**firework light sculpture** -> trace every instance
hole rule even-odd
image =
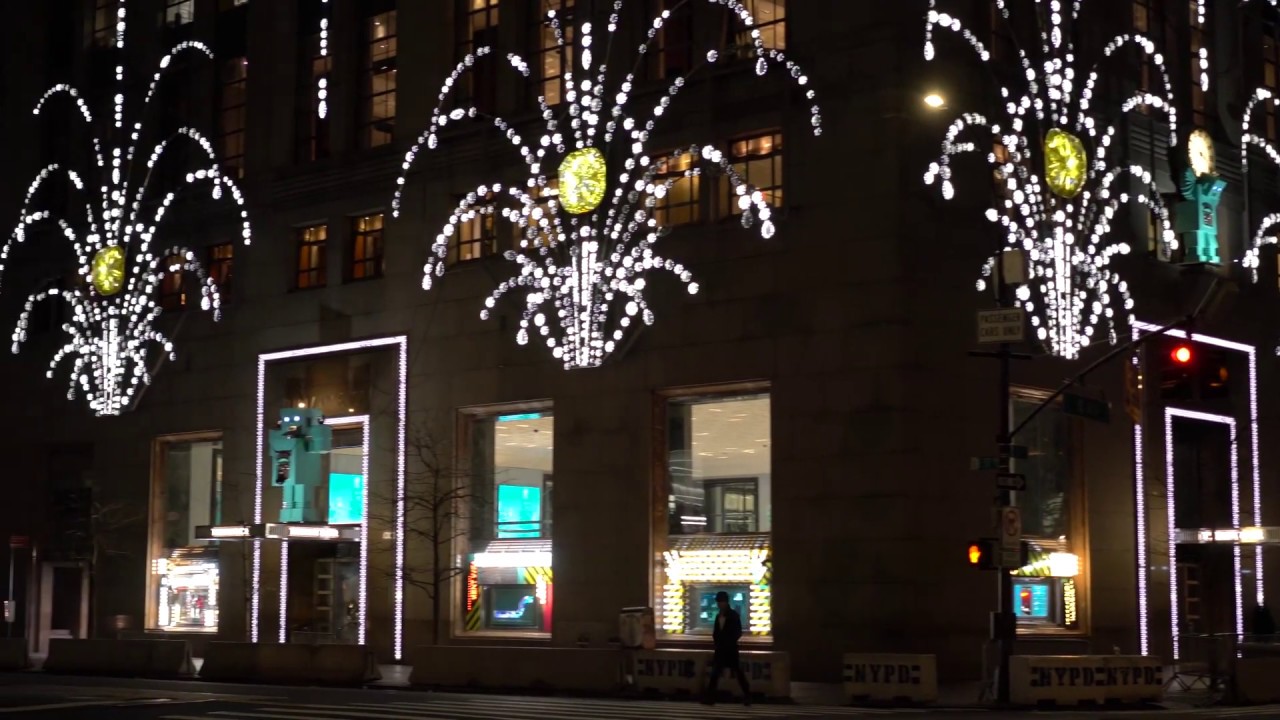
[[[652,325],[654,316],[645,299],[646,275],[660,269],[678,276],[691,294],[699,289],[688,268],[656,253],[653,246],[667,232],[655,218],[655,206],[682,177],[699,176],[703,164],[726,175],[745,228],[755,225],[766,240],[774,235],[773,209],[759,190],[745,182],[722,152],[711,145],[681,148],[694,160],[681,177],[658,178],[660,164],[648,155],[651,133],[687,83],[687,76],[674,79],[654,105],[637,111],[629,104],[636,79],[635,67],[623,75],[608,64],[609,49],[618,27],[623,0],[615,0],[602,38],[589,21],[575,28],[574,68],[565,68],[563,104],[553,110],[544,95],[537,98],[542,122],[536,143],[529,143],[503,118],[485,115],[473,106],[445,110],[445,104],[463,74],[496,50],[481,46],[461,60],[444,83],[429,127],[406,154],[391,209],[398,215],[407,174],[423,147],[435,150],[448,123],[481,118],[497,128],[522,158],[528,178],[521,184],[481,183],[460,202],[432,244],[432,254],[424,266],[424,290],[445,272],[450,240],[462,224],[480,215],[497,213],[520,229],[519,246],[503,255],[519,266],[519,274],[502,282],[486,300],[480,317],[487,318],[499,299],[508,292],[523,292],[524,309],[516,339],[521,345],[538,336],[567,369],[599,366],[634,329],[636,320]],[[821,116],[806,74],[779,50],[766,47],[753,17],[738,0],[706,0],[727,9],[744,28],[757,75],[764,76],[771,67],[781,67],[793,82],[805,89],[813,134],[821,134]],[[634,64],[638,66],[673,11],[665,10],[653,18]],[[561,18],[554,9],[545,16],[560,49],[566,47]],[[508,53],[505,64],[528,79],[532,68],[522,57]],[[717,62],[720,54],[713,50],[705,54],[707,64]]]
[[[53,221],[74,249],[79,283],[69,288],[52,287],[28,297],[13,334],[12,351],[17,353],[27,338],[33,310],[40,301],[61,299],[69,306],[71,318],[60,326],[66,339],[51,361],[47,373],[51,379],[64,360],[70,362],[68,398],[82,392],[91,410],[99,416],[117,415],[129,409],[140,387],[150,382],[149,351],[154,344],[174,358],[173,342],[154,326],[162,310],[154,299],[165,273],[192,272],[201,282],[201,307],[219,317],[221,301],[218,284],[208,276],[192,250],[177,245],[157,254],[152,247],[160,223],[177,194],[174,190],[160,197],[151,192],[152,171],[168,149],[181,142],[198,147],[208,165],[186,175],[186,184],[210,183],[214,200],[228,192],[239,207],[244,243],[252,240],[247,213],[239,187],[221,172],[212,144],[195,129],[185,127],[155,145],[141,168],[134,157],[145,135],[144,120],[163,74],[181,52],[198,52],[212,59],[211,49],[198,42],[180,42],[162,60],[131,126],[126,126],[123,53],[126,22],[125,1],[118,5],[113,45],[117,56],[113,117],[101,137],[95,134],[92,140],[95,163],[85,178],[74,170],[54,164],[41,169],[27,192],[16,228],[0,250],[0,277],[8,265],[14,245],[23,243],[36,225]],[[43,185],[62,178],[84,199],[84,217],[71,220],[32,207]],[[46,92],[33,110],[37,118],[54,97],[68,95],[91,130],[95,131],[94,117],[82,96],[72,85],[58,84]]]
[[[1139,165],[1117,165],[1109,156],[1119,131],[1119,117],[1109,124],[1099,124],[1091,104],[1100,73],[1096,64],[1086,75],[1077,74],[1077,59],[1071,38],[1083,1],[1039,0],[1019,4],[1020,11],[1033,12],[1040,30],[1033,56],[1023,47],[1017,49],[1019,87],[1000,86],[1001,114],[992,117],[968,112],[954,121],[946,133],[941,155],[925,172],[925,183],[939,186],[945,200],[954,197],[951,157],[969,153],[983,154],[1001,184],[995,203],[985,212],[988,219],[1002,228],[1007,248],[1025,251],[1028,262],[1028,282],[1016,288],[1016,302],[1028,315],[1041,344],[1054,356],[1074,360],[1105,326],[1108,340],[1114,344],[1119,336],[1118,328],[1133,319],[1133,303],[1127,285],[1111,267],[1114,256],[1129,253],[1129,244],[1109,239],[1119,206],[1135,201],[1157,217],[1161,245],[1167,253],[1178,245],[1151,173]],[[1126,47],[1136,47],[1162,72],[1164,95],[1139,91],[1119,105],[1120,115],[1141,107],[1160,111],[1168,120],[1170,146],[1176,145],[1176,119],[1171,86],[1162,56],[1151,40],[1139,34],[1121,34],[1106,45],[1099,63]],[[959,19],[937,10],[938,0],[930,0],[926,26],[925,59],[935,60],[935,29],[960,34],[985,64],[992,60],[989,50]],[[1008,0],[995,0],[995,8],[1012,31]],[[995,269],[994,257],[985,264],[978,289],[984,290]],[[1136,180],[1142,190],[1131,196],[1125,187]],[[971,131],[980,139],[965,139]]]
[[[1269,105],[1273,112],[1280,112],[1280,99],[1275,92],[1267,88],[1257,88],[1247,104],[1242,117],[1242,150],[1241,154],[1242,174],[1248,176],[1250,148],[1255,147],[1265,152],[1271,161],[1280,166],[1280,151],[1275,143],[1263,134],[1253,133],[1250,129],[1255,119],[1254,114],[1260,110],[1265,111]],[[1251,246],[1246,252],[1242,260],[1242,265],[1251,271],[1253,282],[1257,282],[1263,245],[1277,244],[1277,227],[1280,227],[1280,213],[1272,213],[1262,219],[1253,235]]]

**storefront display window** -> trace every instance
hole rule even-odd
[[[465,431],[470,467],[470,548],[463,592],[464,632],[546,635],[551,630],[553,577],[551,548],[553,476],[554,418],[549,408],[530,411],[523,407],[521,413],[464,413]]]
[[[1012,605],[1020,632],[1039,632],[1079,628],[1079,561],[1072,545],[1071,503],[1075,448],[1074,426],[1059,403],[1054,403],[1038,413],[1018,435],[1016,444],[1027,448],[1026,457],[1012,460],[1012,471],[1026,477],[1026,491],[1017,493],[1017,503],[1021,510],[1024,539],[1030,543],[1029,565],[1014,572]],[[1043,402],[1044,394],[1027,390],[1015,392],[1012,398],[1012,424],[1017,427]]]
[[[180,437],[157,440],[153,476],[152,525],[149,627],[155,630],[217,632],[219,568],[217,548],[208,541],[195,539],[195,527],[203,525],[215,525],[221,523],[222,475],[222,441],[207,437]]]
[[[659,623],[666,634],[709,634],[715,615],[714,596],[725,590],[743,618],[746,632],[759,637],[771,634],[771,431],[770,398],[767,393],[736,393],[674,398],[666,400],[666,431],[667,533],[657,560],[660,574]]]

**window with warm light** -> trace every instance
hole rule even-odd
[[[362,123],[360,138],[362,145],[368,149],[392,143],[397,111],[397,14],[394,9],[365,18],[365,64],[362,85]]]
[[[147,628],[158,631],[215,633],[218,628],[219,557],[216,542],[195,539],[196,526],[215,525],[222,523],[222,490],[223,460],[221,440],[217,433],[160,437],[153,444],[149,538],[148,609]]]
[[[348,276],[352,280],[363,280],[381,277],[384,271],[383,251],[384,247],[383,237],[384,213],[376,213],[352,218],[351,252]]]
[[[554,106],[563,101],[565,89],[565,73],[573,71],[574,15],[574,0],[546,0],[538,3],[540,11],[533,14],[534,19],[535,55],[531,64],[537,76],[536,93],[544,97],[548,106]],[[547,14],[553,11],[558,19],[562,44]]]
[[[744,631],[755,636],[771,635],[771,400],[767,392],[734,392],[665,398],[665,466],[666,528],[657,541],[659,624],[667,634],[709,634],[716,618],[715,594],[725,590],[743,618]]]
[[[194,17],[195,0],[165,0],[165,5],[162,24],[168,27],[177,27],[191,23]]]
[[[460,26],[456,35],[457,40],[455,54],[458,62],[482,46],[500,48],[499,31],[499,12],[500,0],[456,0]],[[461,92],[460,105],[472,104],[482,111],[490,112],[494,109],[496,100],[496,83],[498,63],[490,58],[475,65],[458,79]]]
[[[742,5],[754,17],[755,27],[759,32],[761,41],[766,49],[786,50],[786,0],[742,0]],[[750,32],[739,30],[735,21],[726,18],[726,27],[732,28],[732,41],[738,48],[753,48]]]
[[[675,154],[660,154],[655,162],[655,173],[652,183],[665,185],[669,183],[664,196],[657,198],[653,211],[654,216],[659,225],[669,227],[697,222],[701,219],[700,206],[701,175],[685,175],[695,166],[692,154],[686,152]]]
[[[235,178],[241,178],[244,172],[246,124],[246,111],[247,95],[246,90],[248,61],[246,57],[235,57],[224,62],[220,68],[220,81],[219,150],[224,172]]]
[[[1076,453],[1079,443],[1077,427],[1058,401],[1051,404],[1033,418],[1015,439],[1015,444],[1027,448],[1027,457],[1012,459],[1012,472],[1026,476],[1026,490],[1017,493],[1016,504],[1020,507],[1024,539],[1031,544],[1029,565],[1014,572],[1013,607],[1020,632],[1031,633],[1079,629],[1083,598],[1078,557],[1072,539],[1083,534],[1073,524],[1072,511],[1075,491]],[[1016,388],[1011,400],[1011,421],[1013,428],[1028,418],[1049,394],[1038,391]]]
[[[296,255],[295,288],[299,290],[324,287],[327,282],[326,272],[327,266],[326,258],[327,250],[327,225],[320,224],[296,229]]]
[[[92,45],[96,47],[110,47],[114,45],[118,6],[119,0],[94,0],[94,7],[91,40]]]
[[[506,220],[499,219],[495,205],[487,205],[476,210],[474,216],[458,221],[456,234],[451,243],[449,250],[449,263],[465,262],[499,254],[498,229],[500,223],[509,225]],[[489,202],[494,198],[491,193],[485,197]]]
[[[548,246],[553,242],[555,230],[548,219],[550,217],[549,206],[553,199],[558,198],[558,178],[549,178],[545,188],[531,188],[531,195],[536,207],[542,210],[541,220],[535,220],[531,217],[526,227],[515,226],[516,244],[523,248],[528,247]]]
[[[532,404],[496,411],[486,410],[462,411],[463,455],[468,458],[470,507],[467,564],[464,578],[461,616],[464,632],[545,636],[550,633],[554,583],[551,539],[553,495],[554,417],[549,404]]]
[[[781,132],[772,131],[738,139],[730,143],[726,155],[733,169],[743,180],[762,193],[766,203],[776,208],[783,206],[783,180],[782,151],[783,137]],[[736,216],[742,212],[731,184],[726,178],[719,178],[718,217]]]
[[[187,306],[188,299],[184,281],[186,273],[180,268],[183,261],[182,256],[170,256],[164,263],[165,270],[159,285],[159,304],[162,309],[168,311],[180,310]]]
[[[670,13],[662,27],[658,29],[647,53],[647,72],[651,79],[675,78],[685,75],[692,69],[694,60],[693,23],[693,14],[691,8],[679,6],[688,4],[680,0],[647,0],[651,17],[656,17],[665,12]]]
[[[1156,43],[1157,49],[1167,55],[1171,54],[1170,50],[1179,46],[1177,20],[1174,13],[1169,12],[1168,3],[1163,0],[1132,0],[1132,25],[1134,32],[1147,36]],[[1163,76],[1158,65],[1150,58],[1144,55],[1142,60],[1138,91],[1164,96],[1164,87]],[[1140,106],[1138,110],[1144,114],[1151,114],[1150,108]]]
[[[212,245],[208,248],[206,265],[209,278],[217,284],[223,301],[226,302],[230,294],[232,284],[234,252],[235,244],[229,242]]]

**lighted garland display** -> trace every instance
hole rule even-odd
[[[1269,105],[1273,108],[1280,108],[1280,100],[1272,90],[1265,88],[1257,88],[1246,105],[1242,118],[1242,150],[1241,154],[1242,174],[1248,176],[1250,147],[1260,148],[1275,164],[1280,165],[1280,151],[1275,142],[1262,135],[1251,132],[1250,128],[1256,111]],[[1280,224],[1280,213],[1271,213],[1262,219],[1253,234],[1251,245],[1242,259],[1242,265],[1251,271],[1254,282],[1257,282],[1261,251],[1263,246],[1277,243],[1276,229]]]
[[[423,288],[428,289],[445,272],[450,240],[463,224],[482,214],[498,213],[521,230],[518,245],[503,256],[519,266],[519,274],[501,282],[486,300],[480,317],[487,319],[500,297],[508,293],[523,293],[524,310],[516,337],[521,345],[538,336],[567,369],[599,366],[619,345],[638,321],[652,325],[655,317],[645,298],[646,275],[660,269],[678,276],[692,295],[699,289],[688,268],[654,252],[656,243],[667,231],[656,219],[655,206],[680,179],[701,175],[701,163],[726,175],[745,228],[756,224],[765,240],[775,235],[773,211],[761,191],[745,182],[722,152],[709,144],[678,149],[694,160],[681,176],[658,178],[660,164],[648,155],[650,139],[658,120],[672,109],[672,102],[687,85],[687,76],[674,78],[653,106],[636,112],[629,106],[638,67],[672,13],[665,9],[647,27],[647,37],[625,73],[607,63],[624,0],[615,0],[601,44],[591,21],[575,27],[574,68],[565,68],[563,103],[554,109],[539,95],[541,126],[536,143],[530,143],[504,118],[486,115],[473,106],[445,110],[445,104],[463,74],[496,52],[491,46],[481,46],[461,60],[442,86],[430,126],[406,154],[392,205],[393,216],[399,213],[406,176],[423,147],[435,150],[448,123],[477,118],[496,126],[522,158],[527,176],[521,184],[484,183],[465,195],[435,239],[424,269]],[[753,17],[738,0],[706,0],[725,7],[748,32],[757,75],[764,76],[772,65],[781,67],[804,92],[810,104],[810,122],[814,135],[821,134],[821,116],[806,74],[779,50],[766,47]],[[553,9],[545,15],[560,49],[567,47],[560,17]],[[506,54],[504,64],[529,79],[531,66],[517,54]],[[719,54],[712,49],[705,54],[707,64],[718,62]]]
[[[17,226],[0,251],[0,275],[6,268],[14,246],[25,241],[31,228],[52,221],[73,247],[77,260],[76,272],[82,282],[71,288],[52,287],[29,295],[12,336],[12,352],[17,353],[26,339],[33,309],[43,300],[61,298],[70,308],[71,318],[60,326],[67,339],[51,360],[47,373],[51,379],[64,360],[70,361],[68,398],[80,391],[96,415],[116,415],[128,409],[140,387],[150,382],[149,351],[154,344],[174,358],[173,342],[153,325],[162,311],[154,298],[166,272],[195,272],[201,285],[200,307],[219,317],[221,301],[218,284],[208,276],[192,250],[176,245],[157,253],[152,249],[159,224],[176,196],[176,190],[161,196],[151,192],[152,171],[174,142],[197,146],[209,164],[185,175],[186,184],[210,183],[214,200],[221,198],[225,188],[239,207],[245,245],[252,240],[247,212],[239,187],[221,172],[212,144],[199,131],[185,126],[153,147],[142,168],[134,156],[144,138],[145,119],[163,73],[182,52],[199,52],[212,59],[212,51],[204,44],[191,41],[179,43],[161,60],[133,124],[125,126],[124,66],[125,2],[121,0],[117,11],[114,46],[117,57],[113,117],[102,136],[92,136],[95,165],[85,174],[96,181],[87,181],[76,171],[53,163],[40,171],[26,193]],[[38,192],[52,178],[64,178],[84,200],[84,217],[72,219],[32,208]],[[46,92],[33,110],[37,117],[54,96],[69,95],[92,131],[95,119],[81,94],[72,85],[58,84]]]
[[[1007,248],[1025,251],[1028,262],[1028,282],[1017,288],[1016,302],[1027,313],[1038,338],[1051,355],[1074,360],[1105,326],[1107,339],[1114,344],[1122,327],[1132,321],[1133,303],[1127,285],[1110,265],[1115,256],[1129,253],[1129,244],[1111,239],[1114,218],[1121,206],[1135,201],[1158,218],[1160,241],[1168,252],[1178,244],[1151,172],[1139,165],[1119,165],[1108,154],[1124,130],[1118,118],[1103,126],[1090,104],[1100,75],[1097,64],[1084,76],[1076,74],[1077,59],[1071,38],[1084,1],[1038,0],[1019,6],[1035,13],[1040,35],[1031,52],[1025,42],[1017,48],[1017,88],[1000,83],[1001,105],[993,116],[968,112],[955,120],[946,133],[939,156],[924,175],[925,183],[939,186],[945,200],[954,197],[951,157],[971,153],[982,154],[1004,186],[985,217],[1002,228]],[[1176,112],[1164,59],[1150,39],[1138,34],[1120,34],[1107,43],[1099,63],[1127,47],[1137,47],[1162,74],[1164,95],[1139,91],[1119,106],[1120,115],[1141,107],[1160,111],[1168,118],[1170,147],[1176,144]],[[938,0],[931,0],[926,23],[925,59],[935,60],[934,28],[960,34],[985,64],[992,60],[989,50],[960,20],[937,9]],[[977,289],[985,290],[996,266],[994,257],[984,265]],[[1008,0],[993,0],[1002,19],[1013,32]],[[1142,190],[1131,196],[1126,186],[1136,180]]]

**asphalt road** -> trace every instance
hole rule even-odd
[[[297,688],[46,676],[35,674],[0,675],[0,718],[47,718],[51,720],[103,720],[111,718],[170,720],[560,720],[712,720],[736,718],[788,719],[897,717],[907,720],[963,720],[967,718],[1071,720],[1109,715],[1137,719],[1280,718],[1280,706],[1194,710],[1121,711],[1110,713],[1061,711],[1001,712],[974,710],[881,709],[760,704],[747,708],[729,702],[710,707],[687,702],[640,700],[618,700],[441,693],[376,689]]]

